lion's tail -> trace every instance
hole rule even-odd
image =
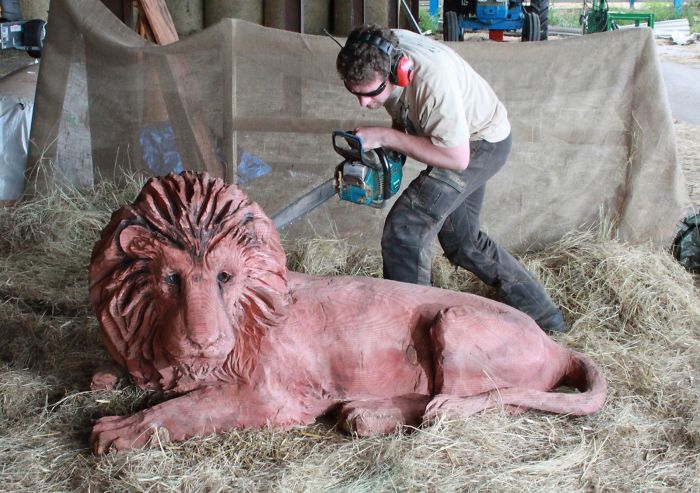
[[[429,402],[423,418],[427,421],[431,421],[443,413],[455,417],[465,417],[488,408],[506,407],[511,412],[533,409],[555,413],[581,416],[593,414],[600,410],[604,404],[607,396],[607,382],[601,369],[589,357],[574,351],[570,351],[570,360],[565,373],[560,380],[558,386],[566,386],[575,388],[580,392],[557,392],[537,390],[521,387],[512,387],[496,389],[477,395],[465,397],[457,397],[445,394],[437,395]]]
[[[558,385],[577,389],[580,392],[563,392],[541,391],[522,388],[510,388],[492,391],[490,401],[521,408],[528,408],[555,413],[582,416],[593,414],[600,410],[604,404],[607,396],[607,381],[601,369],[594,361],[584,354],[571,350],[571,361],[566,372],[560,381]]]

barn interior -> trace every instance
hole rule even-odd
[[[330,141],[333,131],[392,124],[385,112],[363,110],[345,88],[334,67],[338,49],[353,27],[368,22],[417,31],[422,1],[134,1],[54,0],[29,3],[47,22],[46,39],[36,64],[26,57],[0,79],[0,95],[14,116],[4,118],[0,260],[3,265],[0,344],[0,403],[2,477],[9,491],[219,491],[260,490],[307,491],[491,491],[692,491],[700,488],[700,309],[695,274],[680,263],[672,247],[698,211],[699,122],[679,120],[669,98],[662,45],[652,29],[643,27],[569,36],[550,34],[547,40],[523,43],[519,33],[502,41],[469,36],[447,43],[487,80],[507,108],[515,142],[506,167],[489,181],[481,226],[517,256],[540,281],[562,310],[570,331],[551,336],[562,345],[589,355],[602,366],[610,383],[607,404],[597,415],[577,418],[530,411],[514,417],[494,409],[465,420],[446,420],[372,439],[342,435],[326,421],[293,430],[236,430],[182,442],[154,441],[150,448],[94,457],[87,442],[93,421],[103,416],[135,413],[171,396],[137,389],[125,373],[113,390],[89,390],[92,373],[111,363],[88,299],[87,275],[91,249],[114,210],[134,200],[148,177],[190,170],[205,172],[239,186],[271,217],[331,178],[340,160]],[[384,219],[390,209],[361,206],[334,197],[279,229],[290,269],[317,275],[383,276],[380,243]],[[493,298],[497,295],[467,271],[450,266],[436,241],[431,284]],[[671,54],[694,70],[700,67],[697,45],[687,44]],[[404,189],[425,166],[409,158],[404,169]],[[423,33],[442,41],[443,33]]]

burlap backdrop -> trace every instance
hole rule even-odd
[[[95,180],[117,179],[126,169],[158,174],[182,168],[208,170],[231,181],[236,177],[270,215],[329,176],[339,159],[330,146],[331,131],[371,124],[390,124],[384,111],[363,111],[339,81],[333,66],[338,48],[328,37],[292,33],[228,19],[173,45],[159,47],[142,40],[98,2],[85,0],[54,0],[51,6],[48,36],[39,74],[32,131],[28,193],[33,195],[66,182],[85,187]],[[507,166],[489,183],[482,223],[492,236],[514,250],[544,246],[572,230],[594,223],[602,212],[615,221],[618,235],[626,241],[668,241],[688,199],[677,159],[671,117],[650,29],[633,29],[541,43],[456,43],[452,45],[490,82],[507,107],[513,125],[514,149]],[[385,212],[333,200],[286,230],[293,235],[337,235],[376,246]],[[406,183],[422,166],[409,163]]]

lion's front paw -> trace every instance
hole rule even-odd
[[[346,432],[354,432],[361,436],[368,436],[392,433],[400,426],[405,425],[415,426],[419,423],[428,399],[425,395],[412,394],[388,399],[368,401],[353,401],[343,404],[339,411],[339,426]]]
[[[156,445],[169,442],[170,438],[167,428],[162,427],[144,412],[140,412],[130,416],[109,416],[99,419],[94,426],[91,433],[90,444],[95,455],[102,455],[110,452],[143,447],[149,445]]]
[[[340,410],[339,417],[339,426],[346,432],[351,433],[353,432],[360,436],[371,436],[391,433],[395,431],[398,426],[404,423],[399,413],[394,410],[390,410],[378,408],[374,408],[363,403],[348,403]]]
[[[119,380],[124,373],[123,370],[115,365],[104,365],[96,370],[92,378],[90,387],[92,391],[105,390],[111,390],[115,388]]]

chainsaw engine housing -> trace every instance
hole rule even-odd
[[[358,204],[381,208],[385,206],[385,201],[395,195],[400,189],[403,167],[406,157],[401,154],[389,149],[379,148],[366,151],[362,148],[361,140],[350,132],[335,131],[333,137],[334,147],[339,154],[345,158],[336,168],[336,189],[340,199]],[[336,139],[341,137],[347,145]]]

